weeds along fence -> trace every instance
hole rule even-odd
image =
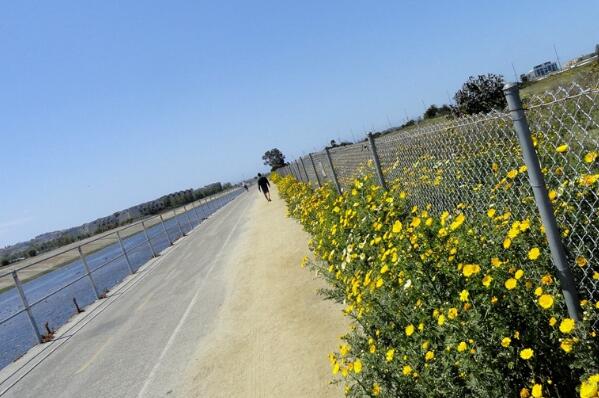
[[[422,208],[430,204],[434,213],[458,208],[467,213],[484,213],[491,209],[501,212],[509,212],[519,219],[541,218],[557,275],[560,279],[570,316],[578,319],[580,299],[599,300],[599,117],[599,84],[575,84],[521,100],[518,87],[512,84],[504,89],[509,108],[502,112],[457,118],[422,127],[417,126],[377,137],[369,135],[368,140],[351,145],[333,148],[296,159],[278,172],[283,175],[291,175],[315,187],[330,183],[340,192],[350,187],[354,178],[367,173],[376,175],[382,187],[407,191],[410,202]]]
[[[191,231],[217,210],[238,196],[244,190],[237,188],[186,205],[143,220],[53,252],[25,265],[10,266],[0,270],[0,369],[22,355],[34,345],[51,339],[53,331],[68,321],[70,317],[98,299],[104,298],[109,290],[128,276],[136,272],[144,264]]]

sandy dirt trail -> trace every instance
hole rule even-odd
[[[186,397],[343,397],[341,386],[330,384],[331,376],[327,356],[339,343],[339,337],[348,329],[339,305],[323,300],[315,291],[324,285],[309,270],[300,268],[301,259],[308,254],[308,236],[297,222],[286,217],[285,204],[275,191],[270,204],[261,198],[253,203],[249,210],[251,223],[242,234],[246,234],[233,249],[225,276],[226,296],[213,329],[199,344],[193,360],[185,373]]]

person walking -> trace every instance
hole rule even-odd
[[[269,189],[270,184],[267,178],[266,177],[261,175],[261,173],[258,173],[258,179],[257,184],[258,186],[258,190],[262,192],[267,200],[268,201],[270,202],[271,200]]]

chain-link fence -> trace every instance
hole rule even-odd
[[[405,190],[413,204],[419,206],[432,205],[432,211],[437,213],[459,207],[466,212],[485,212],[492,207],[501,212],[509,211],[520,219],[540,217],[548,233],[548,239],[565,250],[563,267],[574,276],[579,296],[599,301],[599,156],[599,86],[595,84],[573,85],[567,88],[561,87],[541,95],[525,98],[522,107],[517,87],[506,88],[506,99],[513,95],[517,99],[506,111],[446,120],[426,126],[415,126],[351,145],[334,148],[307,156],[301,160],[307,171],[295,161],[278,172],[284,175],[289,174],[314,186],[330,182],[339,192],[351,186],[353,179],[364,173],[374,174],[378,166],[382,172],[382,182],[393,189]],[[552,257],[559,270],[560,252],[552,249]],[[551,237],[551,223],[560,226]],[[320,174],[317,181],[314,169]],[[526,142],[530,142],[528,153]]]

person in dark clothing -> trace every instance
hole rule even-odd
[[[267,201],[271,201],[269,189],[270,184],[267,178],[258,173],[258,180],[257,184],[258,186],[258,190],[262,192],[267,200]]]

